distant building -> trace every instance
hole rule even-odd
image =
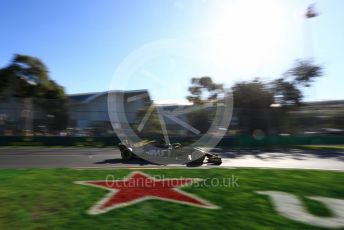
[[[342,132],[344,129],[344,100],[332,100],[328,101],[305,102],[301,107],[297,108],[290,112],[290,117],[292,117],[297,125],[300,132],[329,132],[329,130],[336,130]]]
[[[34,118],[40,119],[43,115],[41,111],[34,106],[31,98],[8,97],[0,99],[0,135],[22,135],[24,130],[32,130],[34,126]]]
[[[137,122],[138,111],[147,107],[152,103],[147,90],[134,90],[132,91],[109,91],[93,93],[86,93],[69,95],[70,103],[70,108],[69,112],[70,120],[70,127],[80,129],[92,128],[97,130],[98,134],[102,134],[113,130],[111,124],[109,113],[116,113],[124,117],[129,125],[136,124]],[[114,98],[119,103],[115,103],[111,106],[108,105],[108,97]]]
[[[153,115],[149,113],[149,106],[153,105],[151,99],[147,90],[135,90],[131,91],[110,91],[91,93],[85,93],[69,95],[70,108],[69,113],[70,122],[69,127],[75,130],[80,130],[80,132],[76,132],[77,135],[104,135],[113,133],[113,129],[109,115],[109,114],[114,113],[118,116],[121,123],[122,129],[128,128],[136,130],[144,118],[145,115],[149,114],[148,120],[154,120],[154,122],[160,122],[156,118],[156,114]],[[167,130],[172,135],[185,135],[189,132],[181,125],[181,122],[188,122],[186,115],[178,115],[179,123],[161,115]],[[159,109],[160,113],[167,112],[171,112],[179,108],[186,108],[190,105],[172,105],[174,104],[163,105],[159,104],[154,107]],[[153,133],[157,130],[151,130],[145,126],[142,131],[137,132],[142,134]],[[113,98],[116,103],[109,105],[110,102],[108,98]]]
[[[149,108],[153,103],[147,90],[143,90],[121,91],[111,91],[75,94],[68,95],[69,99],[69,114],[68,133],[71,135],[112,135],[114,132],[109,115],[115,113],[119,115],[119,120],[129,128],[137,130]],[[296,107],[289,111],[289,116],[285,117],[288,127],[290,126],[290,133],[308,133],[315,132],[320,133],[325,132],[344,132],[344,100],[338,100],[334,101],[305,102],[302,106]],[[34,104],[32,99],[26,98],[8,97],[0,100],[0,135],[23,135],[24,131],[34,132],[36,134],[44,135],[59,134],[47,131],[50,122],[54,119],[53,115],[49,114],[40,109]],[[179,136],[195,134],[190,126],[196,127],[197,119],[191,118],[189,113],[185,112],[191,109],[192,105],[174,105],[170,103],[155,105],[157,110],[159,110],[159,116],[149,117],[157,124],[162,117],[169,134]],[[230,130],[234,131],[243,129],[238,122],[238,118],[234,112],[232,119]],[[108,101],[109,97],[119,103],[114,103],[109,106]],[[148,125],[144,131],[148,133],[154,130]],[[208,113],[212,111],[210,107],[202,113]],[[272,123],[270,128],[275,129]],[[168,116],[160,116],[163,113]],[[266,120],[270,120],[269,115]]]

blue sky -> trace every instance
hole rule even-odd
[[[25,54],[39,57],[48,67],[52,78],[65,87],[67,93],[97,92],[112,89],[134,89],[149,88],[154,99],[159,100],[180,99],[185,97],[190,78],[204,75],[208,75],[230,87],[235,82],[260,77],[265,80],[279,77],[297,58],[314,57],[317,62],[325,67],[325,76],[317,80],[313,87],[305,92],[307,100],[344,99],[344,80],[342,73],[344,54],[344,16],[342,12],[344,1],[338,0],[318,0],[316,7],[320,13],[319,17],[306,21],[302,16],[307,6],[314,1],[284,0],[262,0],[258,1],[240,0],[166,0],[162,1],[152,0],[131,0],[127,1],[103,0],[31,0],[27,1],[13,0],[0,0],[0,26],[1,30],[0,51],[0,66],[6,66],[15,53]]]

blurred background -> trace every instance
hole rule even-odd
[[[311,142],[326,143],[329,135],[335,143],[341,143],[344,131],[343,114],[344,107],[341,72],[342,46],[341,42],[343,17],[339,10],[342,3],[338,1],[320,1],[316,3],[308,1],[233,1],[195,2],[169,1],[163,4],[149,1],[144,4],[134,1],[138,7],[131,8],[128,4],[105,1],[96,5],[94,1],[59,3],[54,1],[50,4],[37,0],[28,3],[16,4],[9,1],[1,1],[1,8],[9,9],[1,16],[0,24],[3,29],[3,39],[0,45],[0,132],[2,145],[38,137],[116,137],[109,114],[113,112],[123,115],[130,127],[142,136],[158,136],[163,133],[158,111],[173,112],[177,111],[179,123],[172,119],[164,118],[169,135],[177,137],[197,137],[207,132],[214,119],[217,106],[227,96],[233,97],[233,115],[229,127],[217,127],[226,131],[226,137],[246,136],[259,141],[271,137],[287,138],[294,137],[312,137]],[[139,49],[149,42],[170,38],[191,42],[198,52],[190,54],[181,49],[174,54],[148,61],[131,75],[125,86],[116,83],[121,78],[112,74],[130,51]],[[107,99],[111,97],[126,98],[122,107],[115,105],[115,111],[109,111]],[[210,102],[214,104],[200,111],[191,108],[204,105]],[[192,113],[180,113],[181,109]],[[109,87],[111,80],[116,84]]]
[[[344,44],[344,0],[139,0],[120,1],[110,0],[0,0],[0,229],[77,229],[81,228],[114,229],[201,229],[314,229],[344,228],[344,80],[343,76]],[[120,186],[110,182],[129,178],[136,170],[138,182],[143,177],[159,179],[159,186],[149,186],[145,183],[137,183],[132,187],[129,180]],[[216,209],[197,207],[190,201],[196,197],[220,207]],[[196,183],[180,188],[176,185],[199,181],[231,181],[230,186],[219,183],[208,186]],[[94,216],[86,213],[95,203],[109,213]],[[103,189],[81,185],[74,182],[102,181]],[[183,179],[183,183],[168,186],[167,192],[161,180]],[[187,199],[174,194],[178,189],[191,196]]]

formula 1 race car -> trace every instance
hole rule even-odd
[[[157,163],[157,159],[160,159],[159,164],[176,163],[186,163],[187,166],[197,166],[202,165],[205,159],[207,160],[206,163],[210,163],[216,165],[220,165],[222,162],[221,158],[216,154],[208,152],[201,148],[195,147],[182,146],[180,143],[166,144],[163,140],[159,142],[154,140],[147,140],[134,144],[130,144],[126,141],[118,144],[120,150],[122,159],[125,161],[129,161],[136,158],[142,158],[153,163]],[[168,163],[161,163],[166,162]],[[163,159],[163,161],[160,160]]]

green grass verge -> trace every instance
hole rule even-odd
[[[309,211],[316,215],[327,216],[331,213],[320,203],[306,199],[305,196],[321,196],[344,199],[344,173],[338,172],[307,170],[234,169],[156,169],[140,170],[151,175],[163,176],[167,178],[187,177],[196,178],[216,178],[220,180],[234,176],[238,178],[238,187],[214,186],[203,187],[195,186],[184,187],[183,190],[205,199],[221,207],[217,210],[212,210],[157,200],[144,201],[130,206],[117,209],[95,216],[89,215],[85,212],[107,193],[107,190],[74,184],[74,181],[105,179],[107,175],[112,175],[116,178],[122,178],[128,175],[131,170],[125,169],[103,170],[44,169],[21,169],[9,170],[0,170],[0,229],[186,229],[318,229],[318,228],[290,220],[278,215],[267,197],[258,195],[253,192],[261,190],[272,190],[289,192],[299,196],[303,199]]]

